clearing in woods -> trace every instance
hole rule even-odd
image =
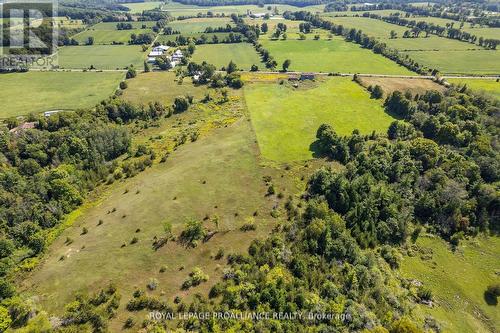
[[[281,162],[311,159],[314,155],[314,150],[311,145],[315,140],[316,131],[321,124],[326,123],[332,125],[339,135],[350,135],[354,129],[359,129],[362,134],[368,134],[374,131],[385,133],[389,125],[395,119],[383,111],[382,100],[370,99],[369,93],[349,78],[340,78],[336,77],[312,82],[299,83],[299,88],[294,88],[288,83],[263,83],[247,84],[244,88],[246,103],[249,110],[261,152],[265,158]]]

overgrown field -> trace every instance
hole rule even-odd
[[[498,74],[500,71],[500,51],[496,50],[474,50],[472,51],[416,51],[404,52],[409,55],[409,57],[422,64],[432,69],[439,69],[441,72],[449,74]]]
[[[244,89],[246,101],[257,137],[261,153],[266,158],[280,162],[311,159],[314,155],[314,148],[313,144],[318,127],[324,123],[331,124],[340,135],[348,135],[355,129],[359,129],[364,135],[375,131],[383,133],[394,119],[384,112],[381,100],[370,99],[369,93],[349,78],[330,78],[323,81],[302,83],[295,89],[287,83],[283,84],[273,83],[258,83],[246,85]]]
[[[286,179],[295,179],[291,171],[284,171],[285,177],[281,178],[278,170],[259,166],[258,151],[250,123],[244,118],[232,124],[238,115],[239,104],[210,109],[203,106],[167,120],[168,125],[147,131],[159,145],[183,132],[197,130],[204,132],[204,128],[216,126],[220,128],[192,143],[187,143],[171,154],[166,163],[157,164],[133,178],[112,185],[107,193],[95,204],[83,211],[73,226],[66,230],[50,249],[42,266],[23,284],[29,293],[38,296],[41,303],[51,311],[61,314],[65,303],[72,300],[77,291],[91,291],[112,281],[116,284],[123,296],[118,317],[112,321],[111,331],[121,329],[126,318],[133,315],[140,322],[146,313],[132,313],[125,310],[125,305],[137,288],[146,290],[146,284],[153,278],[158,281],[157,289],[148,293],[172,301],[176,295],[185,300],[195,293],[207,293],[209,289],[221,276],[227,261],[225,255],[236,252],[246,252],[252,238],[267,236],[275,221],[269,214],[275,201],[280,201],[276,196],[266,196],[267,186],[262,176],[271,176],[277,190],[287,195],[298,192],[297,184]],[[156,251],[152,248],[153,238],[162,236],[165,222],[170,222],[176,235],[180,234],[189,219],[203,220],[206,228],[220,232],[193,249],[171,241]],[[195,266],[209,275],[209,281],[188,290],[181,290],[181,286]],[[253,223],[257,230],[245,232],[238,230],[245,223]],[[223,258],[218,260],[213,258],[220,248],[223,252]],[[81,234],[84,227],[89,231],[85,234]],[[214,224],[213,219],[218,218],[219,223]],[[299,181],[301,190],[305,183]]]
[[[462,85],[466,84],[468,88],[478,92],[483,92],[488,95],[500,99],[500,83],[493,79],[447,79],[450,83]]]
[[[436,301],[436,306],[432,308],[424,305],[419,306],[418,310],[425,314],[430,314],[443,324],[443,332],[494,332],[500,330],[500,313],[497,306],[487,304],[484,293],[488,285],[499,281],[500,268],[498,259],[500,255],[500,237],[485,238],[479,237],[472,240],[464,241],[453,253],[446,242],[438,238],[421,237],[417,242],[418,247],[411,252],[411,256],[406,256],[402,265],[402,272],[405,277],[419,280],[427,287],[431,289]]]
[[[159,1],[151,1],[147,2],[127,3],[123,3],[122,5],[130,9],[130,13],[141,13],[145,10],[151,10],[156,8],[160,8],[160,6],[165,2]]]
[[[334,36],[332,40],[296,40],[276,41],[262,40],[261,43],[277,61],[280,68],[285,59],[291,59],[291,65],[289,70],[295,71],[358,73],[416,75],[416,74],[384,57],[380,55],[375,54],[369,50],[362,48],[357,44],[344,41],[342,38]]]
[[[251,66],[255,64],[262,67],[260,58],[252,45],[247,43],[237,43],[233,44],[214,44],[198,45],[193,55],[192,60],[197,63],[205,62],[215,65],[217,69],[227,66],[231,60],[236,63],[239,69],[250,70]]]
[[[157,101],[167,105],[173,104],[175,97],[189,95],[194,97],[196,102],[203,98],[208,89],[205,85],[195,86],[192,82],[191,78],[187,77],[180,82],[177,80],[174,72],[150,72],[139,74],[136,78],[128,80],[128,88],[124,90],[122,98],[136,104],[146,104]]]
[[[39,112],[51,110],[67,109],[72,110],[90,107],[101,101],[114,92],[124,75],[123,73],[115,72],[111,73],[107,72],[100,73],[96,72],[30,72],[22,73],[0,74],[0,99],[2,104],[0,118],[22,115],[26,115],[32,112]]]
[[[136,45],[93,45],[91,46],[74,46],[62,47],[59,51],[57,56],[59,66],[62,68],[68,68],[83,69],[92,66],[97,69],[123,69],[128,66],[133,65],[138,68],[142,68],[143,62],[145,55],[142,51],[141,47]]]

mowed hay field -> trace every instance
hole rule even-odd
[[[200,33],[205,32],[205,29],[209,27],[215,28],[220,27],[226,27],[228,24],[232,26],[232,20],[227,17],[223,18],[192,18],[184,20],[169,22],[168,26],[172,27],[172,29],[178,31],[182,34]]]
[[[372,86],[378,85],[382,87],[385,96],[395,91],[402,91],[400,92],[410,91],[413,95],[418,94],[423,94],[427,91],[434,90],[443,92],[445,90],[444,86],[438,84],[429,79],[409,78],[397,78],[375,77],[360,77],[361,84],[367,88],[371,85]]]
[[[357,44],[344,41],[342,38],[336,36],[331,40],[293,40],[277,41],[261,40],[262,44],[278,62],[278,68],[281,68],[281,64],[287,59],[291,59],[291,65],[288,70],[295,71],[330,72],[353,73],[387,74],[400,75],[416,75],[416,74],[384,57],[380,55],[375,54],[370,50],[362,48]]]
[[[500,238],[496,237],[485,238],[480,237],[470,240],[463,240],[456,250],[452,251],[448,243],[437,237],[423,237],[419,238],[417,242],[418,250],[413,250],[411,256],[405,256],[401,268],[403,277],[410,279],[416,279],[432,290],[435,306],[431,308],[420,304],[415,310],[425,315],[431,315],[441,324],[443,332],[472,332],[483,333],[498,332],[500,328],[500,313],[497,305],[488,305],[484,293],[488,285],[499,281],[498,273],[500,269],[498,258],[500,257]]]
[[[250,122],[242,119],[231,125],[215,130],[212,134],[193,143],[187,143],[172,154],[166,163],[157,164],[131,179],[113,185],[108,193],[95,205],[85,210],[72,227],[67,228],[51,247],[42,266],[24,284],[31,295],[36,295],[43,305],[56,313],[61,313],[65,304],[73,299],[78,291],[94,291],[107,285],[111,281],[115,283],[122,294],[121,315],[117,324],[120,329],[128,316],[137,316],[138,322],[144,319],[145,312],[134,314],[125,310],[125,305],[135,289],[147,290],[146,285],[152,277],[159,281],[157,290],[147,292],[172,302],[175,295],[185,297],[196,292],[207,293],[211,286],[221,277],[226,258],[219,260],[213,259],[219,248],[223,248],[226,254],[237,252],[246,252],[252,239],[256,237],[265,237],[271,230],[274,220],[269,214],[275,200],[265,196],[267,187],[261,178],[266,174],[278,179],[279,175],[258,165],[258,152]],[[153,236],[163,236],[163,222],[172,222],[174,235],[179,235],[188,219],[202,220],[206,215],[219,217],[219,232],[206,243],[200,242],[196,248],[187,248],[171,241],[157,251],[152,248]],[[199,267],[209,275],[209,281],[186,291],[181,290],[182,283],[194,267]],[[256,231],[245,233],[238,229],[251,219],[257,227]],[[189,111],[168,120],[174,123],[188,115]],[[212,230],[216,229],[213,222],[205,221],[204,225]],[[133,237],[139,238],[137,244],[129,244]],[[82,227],[88,228],[88,234],[81,235]],[[74,242],[68,245],[64,244],[68,236]],[[163,265],[167,268],[164,273],[158,272]],[[255,211],[259,212],[259,216],[253,217]],[[104,222],[97,227],[100,218]]]
[[[394,30],[398,36],[403,36],[404,32],[409,29],[398,25],[391,24],[380,20],[370,18],[362,17],[326,17],[324,18],[336,24],[341,25],[348,28],[354,28],[363,32],[369,36],[376,38],[389,38],[391,30]]]
[[[249,70],[253,64],[260,66],[262,61],[252,45],[248,43],[237,43],[235,44],[213,44],[197,45],[191,61],[198,63],[205,62],[215,65],[217,69],[227,66],[231,60],[237,65],[239,69]]]
[[[158,72],[140,73],[135,78],[127,80],[128,88],[124,90],[122,97],[123,99],[136,104],[146,104],[157,101],[167,105],[172,104],[176,96],[193,95],[195,102],[203,98],[208,89],[206,85],[194,86],[190,77],[184,78],[180,84],[177,80],[174,72]]]
[[[93,45],[91,46],[72,46],[62,47],[59,51],[57,56],[58,62],[60,68],[77,69],[89,68],[92,64],[97,69],[123,69],[133,64],[137,68],[142,67],[145,55],[142,51],[141,47],[136,45]]]
[[[468,88],[469,88],[477,92],[482,92],[495,98],[500,99],[500,82],[498,82],[494,79],[447,79],[448,82],[458,85],[462,85],[466,84]]]
[[[394,119],[383,111],[382,100],[370,99],[369,93],[349,78],[328,78],[316,83],[300,83],[304,88],[293,88],[289,84],[263,83],[247,84],[244,89],[247,106],[249,110],[261,152],[265,158],[282,162],[311,159],[314,153],[311,146],[315,140],[316,131],[321,124],[326,123],[331,124],[339,135],[348,135],[355,129],[359,129],[364,135],[374,131],[385,132],[390,124]]]
[[[403,52],[406,54],[417,62],[426,66],[431,69],[437,69],[443,73],[450,74],[496,74],[500,73],[500,51],[496,50],[474,50],[470,51],[417,51]]]
[[[29,72],[27,73],[18,73],[0,74],[0,99],[2,104],[0,118],[22,115],[50,110],[67,109],[71,110],[90,107],[96,104],[114,92],[118,87],[119,82],[124,78],[124,74],[117,72],[39,72]]]

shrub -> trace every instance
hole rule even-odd
[[[155,278],[151,278],[147,284],[147,288],[152,291],[157,289],[158,285],[158,282]]]
[[[128,86],[127,82],[123,81],[121,82],[120,83],[120,89],[124,90],[128,88]]]
[[[182,289],[188,289],[193,286],[196,286],[204,282],[208,281],[209,277],[208,275],[203,272],[200,268],[196,267],[195,267],[189,275],[189,277],[187,280],[186,279],[182,285]]]

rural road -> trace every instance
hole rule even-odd
[[[428,75],[393,75],[385,74],[363,73],[355,73],[359,76],[370,77],[393,78],[420,79],[434,79],[436,76]],[[81,72],[85,71],[106,72],[125,72],[127,69],[100,69],[94,70],[70,68],[66,69],[61,68],[59,69],[50,69],[30,68],[30,71],[45,71],[68,72]],[[451,79],[455,78],[460,79],[499,79],[500,75],[484,76],[473,76],[447,75],[443,75],[439,78],[447,79]],[[255,73],[264,74],[284,74],[284,72],[276,71],[259,71]],[[353,76],[353,73],[334,73],[334,76]],[[326,72],[307,72],[316,75],[328,75],[332,73]],[[287,71],[286,74],[301,74],[306,72],[304,72]],[[249,71],[240,71],[243,72],[251,72]]]

